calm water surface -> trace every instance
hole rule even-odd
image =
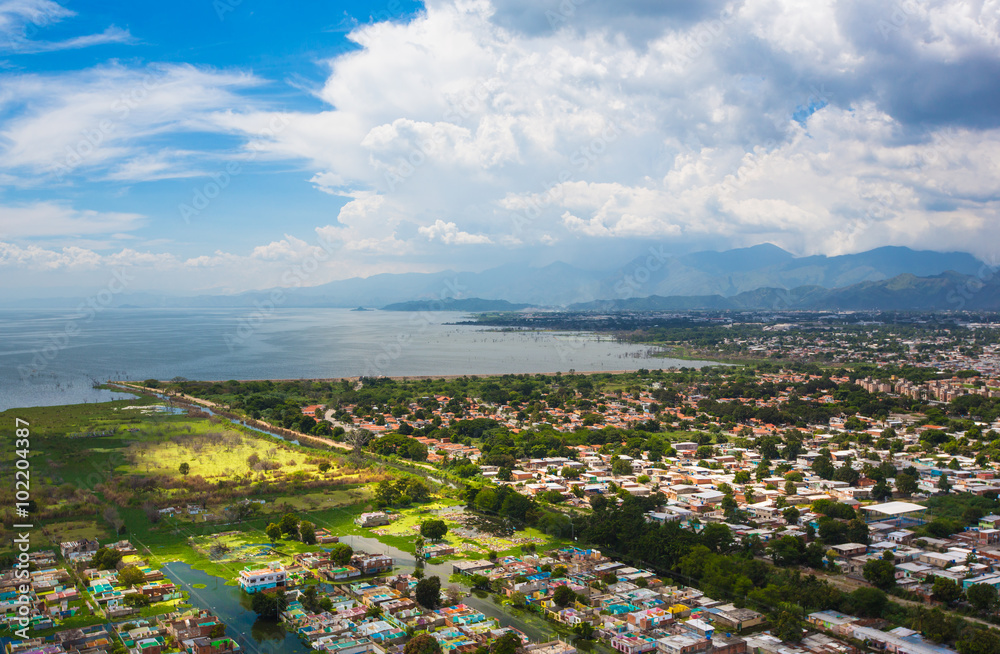
[[[107,309],[91,317],[71,310],[0,310],[0,409],[113,400],[116,394],[92,389],[92,382],[110,379],[184,378],[203,380],[324,378],[369,375],[401,376],[623,370],[644,368],[699,367],[708,363],[649,357],[655,351],[647,346],[625,345],[587,334],[499,332],[472,326],[444,324],[468,318],[457,313],[359,312],[342,309],[287,309],[268,313],[244,309]]]

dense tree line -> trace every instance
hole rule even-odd
[[[799,640],[805,616],[810,612],[833,609],[861,617],[881,617],[919,631],[935,642],[955,644],[962,654],[1000,654],[1000,635],[938,609],[908,608],[892,603],[882,589],[865,587],[846,593],[813,575],[804,575],[799,566],[822,567],[827,544],[822,538],[808,543],[804,539],[786,536],[765,546],[756,538],[737,541],[726,526],[718,523],[707,524],[696,533],[673,522],[660,524],[646,520],[646,514],[658,505],[663,498],[627,496],[620,505],[605,501],[595,501],[593,515],[576,517],[576,532],[580,540],[597,546],[606,554],[633,564],[651,568],[682,583],[697,587],[713,598],[729,601],[768,614],[775,635],[791,641]],[[977,600],[995,609],[996,599],[991,595]],[[834,503],[820,507],[832,514],[841,515]],[[761,556],[768,556],[775,565],[765,563]]]

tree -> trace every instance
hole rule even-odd
[[[513,477],[511,469],[502,465],[497,472],[496,479],[500,481],[511,481]]]
[[[802,628],[801,610],[797,607],[785,605],[788,607],[780,611],[774,623],[774,634],[783,641],[789,642],[797,642],[801,640],[802,636]]]
[[[952,487],[948,479],[947,475],[943,474],[939,478],[937,484],[937,488],[940,492],[944,493],[948,493]]]
[[[970,526],[975,526],[984,515],[984,511],[980,507],[974,506],[968,506],[963,512],[962,518],[965,523]]]
[[[860,474],[849,464],[844,464],[844,465],[836,469],[833,475],[833,480],[836,481],[846,482],[852,485],[856,483],[860,478]]]
[[[944,643],[953,640],[957,633],[956,623],[950,616],[938,608],[930,610],[918,608],[913,621],[913,629],[922,632],[926,638],[939,643]]]
[[[186,462],[182,462],[179,466],[179,472],[185,477],[189,474],[190,470],[190,465]]]
[[[966,591],[967,600],[978,610],[984,612],[991,612],[996,609],[998,602],[998,592],[996,588],[987,584],[972,584]]]
[[[354,552],[352,547],[344,543],[337,543],[330,549],[330,560],[339,566],[344,566],[349,563]]]
[[[426,461],[428,456],[428,448],[422,443],[413,439],[413,441],[407,445],[404,452],[404,456],[409,459],[415,461]]]
[[[282,533],[281,528],[276,523],[271,523],[265,528],[265,532],[268,538],[271,543],[277,543],[281,538]]]
[[[873,559],[865,563],[862,571],[865,579],[874,586],[880,589],[886,590],[893,587],[896,583],[895,576],[895,566],[892,561],[881,559]]]
[[[892,490],[888,483],[884,480],[879,480],[871,489],[870,493],[873,499],[877,501],[882,502],[889,500],[892,496]]]
[[[253,594],[251,601],[251,609],[260,617],[270,619],[276,619],[287,606],[287,600],[283,592],[271,593],[261,591]]]
[[[580,639],[587,640],[592,639],[595,631],[593,626],[590,622],[584,621],[580,621],[573,629]]]
[[[814,472],[822,478],[829,480],[833,477],[835,470],[831,458],[828,456],[819,456],[814,461],[811,467]]]
[[[918,491],[918,486],[916,477],[904,472],[897,475],[895,479],[896,490],[901,494],[907,496],[909,496]]]
[[[427,539],[437,541],[442,539],[447,534],[448,530],[446,523],[443,520],[438,519],[434,520],[428,520],[422,523],[420,527],[420,534]]]
[[[308,521],[302,521],[299,526],[299,530],[301,541],[305,544],[315,544],[317,540],[314,525]]]
[[[298,517],[292,513],[287,513],[282,518],[279,524],[282,533],[286,535],[291,535],[297,533],[299,521]]]
[[[553,596],[553,600],[555,604],[561,607],[565,607],[576,601],[576,593],[567,585],[561,585],[555,589]]]
[[[441,654],[442,650],[437,640],[429,634],[419,634],[408,641],[403,650],[404,654]]]
[[[881,617],[888,605],[888,599],[886,593],[876,588],[863,587],[855,590],[846,596],[847,607],[851,613],[860,617],[871,618]]]
[[[331,463],[328,461],[322,461],[317,465],[318,469],[320,473],[325,473],[331,469]]]
[[[800,511],[795,507],[788,507],[783,510],[782,515],[785,520],[788,524],[798,524],[800,517]]]
[[[510,595],[510,599],[511,605],[520,608],[524,608],[527,604],[526,596],[521,591],[516,591]]]
[[[344,434],[344,441],[353,448],[359,450],[363,448],[373,437],[373,433],[366,429],[351,429]]]
[[[956,647],[960,654],[1000,654],[1000,640],[996,631],[992,629],[976,629],[963,630],[963,636],[956,642]]]
[[[117,550],[103,547],[96,551],[92,557],[91,562],[93,566],[99,569],[108,570],[115,569],[123,557],[122,553]]]
[[[949,578],[945,577],[936,577],[932,586],[932,597],[934,600],[949,604],[959,599],[963,593],[961,585]]]
[[[138,567],[131,565],[124,568],[118,572],[118,579],[129,588],[130,588],[145,581],[145,575]]]
[[[632,467],[629,462],[621,459],[615,459],[612,464],[612,473],[616,476],[622,476],[632,474]]]
[[[846,536],[850,542],[865,544],[869,544],[869,529],[866,522],[857,517],[849,522],[847,527]]]
[[[415,598],[417,602],[426,608],[433,609],[437,606],[440,598],[440,589],[441,585],[440,578],[436,576],[422,578],[417,584],[415,591]]]
[[[495,641],[490,648],[490,654],[514,654],[523,644],[520,637],[516,632],[508,631]]]

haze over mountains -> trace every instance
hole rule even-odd
[[[476,273],[447,271],[435,273],[383,274],[282,291],[280,306],[289,308],[318,307],[373,307],[447,298],[502,300],[510,303],[602,310],[746,308],[812,308],[961,309],[947,294],[961,285],[992,277],[992,270],[970,254],[910,250],[904,247],[886,247],[851,255],[797,257],[771,244],[720,252],[710,251],[668,256],[660,246],[653,245],[622,267],[588,270],[559,262],[538,269],[512,264]],[[274,294],[264,290],[233,295],[170,296],[136,293],[116,297],[116,306],[157,307],[243,307],[266,301]],[[975,304],[997,303],[1000,293],[977,291]],[[66,303],[38,300],[30,306],[62,306]],[[468,306],[489,308],[489,304],[473,303]]]

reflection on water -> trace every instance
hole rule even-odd
[[[192,568],[187,563],[172,562],[163,565],[163,573],[190,595],[190,602],[195,608],[213,611],[227,626],[227,635],[237,641],[247,654],[305,654],[311,650],[302,643],[295,634],[287,632],[281,624],[272,620],[260,620],[250,608],[250,598],[236,586],[226,586],[224,580]],[[206,588],[194,588],[193,584],[203,584]]]
[[[259,620],[250,608],[250,598],[236,586],[226,585],[224,580],[191,568],[187,563],[171,562],[163,566],[163,573],[190,595],[190,602],[195,608],[211,610],[230,627],[226,634],[238,641],[248,654],[296,654],[311,651],[291,632],[275,621]],[[549,640],[555,637],[555,631],[539,618],[526,616],[522,618],[508,613],[494,603],[487,593],[480,593],[466,596],[460,601],[490,617],[496,618],[501,625],[516,628],[536,642]],[[353,548],[375,553],[385,553],[394,557],[398,573],[408,573],[414,570],[416,562],[413,555],[365,536],[346,535],[341,540]],[[446,586],[452,569],[450,563],[426,564],[422,567],[427,576],[437,575]],[[193,584],[203,584],[206,588],[194,588]]]

